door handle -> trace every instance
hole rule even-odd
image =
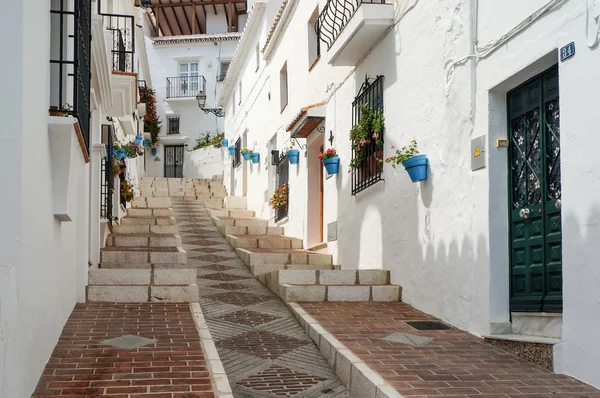
[[[555,202],[555,208],[557,209],[561,209],[561,200],[559,199],[558,198]]]
[[[519,215],[522,218],[527,219],[529,218],[530,210],[526,208],[524,208],[520,210]]]

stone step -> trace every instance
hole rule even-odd
[[[267,228],[269,221],[264,219],[254,218],[256,217],[242,218],[218,217],[214,217],[213,219],[217,228],[227,225],[231,226],[246,227],[255,228],[253,227],[262,228]]]
[[[135,197],[132,202],[132,207],[135,208],[171,208],[171,199],[167,197],[161,198],[149,197],[145,197],[141,196],[139,197]]]
[[[401,301],[401,287],[397,285],[328,285],[324,284],[316,285],[279,284],[279,295],[284,302],[320,302],[327,301],[331,302],[340,301],[348,302],[349,301],[366,302],[370,301],[375,302],[390,302]]]
[[[127,210],[128,216],[133,217],[149,217],[153,216],[158,217],[173,217],[173,210],[170,208],[158,208],[154,209],[150,208],[131,208]]]
[[[121,225],[127,226],[130,225],[150,225],[148,226],[157,225],[176,225],[176,221],[174,217],[156,216],[145,217],[139,216],[126,216],[121,219]]]
[[[199,290],[196,284],[181,286],[162,286],[156,285],[134,286],[128,286],[118,285],[114,286],[108,285],[92,285],[88,286],[87,300],[91,302],[115,302],[128,303],[151,302],[199,302]]]
[[[181,237],[177,234],[169,234],[161,235],[157,234],[139,235],[117,234],[111,233],[107,238],[106,246],[140,247],[146,246],[153,247],[182,247],[182,242]]]
[[[218,228],[220,232],[224,235],[250,235],[248,236],[257,235],[278,235],[280,236],[284,234],[284,227],[254,227],[250,228],[246,227],[241,227],[226,225],[223,226]]]
[[[243,210],[247,209],[247,198],[245,197],[228,196],[224,198],[224,208],[232,210]]]
[[[104,262],[99,264],[99,268],[104,269],[152,269],[150,268],[159,269],[186,269],[190,267],[185,263],[147,263],[149,262],[141,263],[120,263],[108,262]]]
[[[224,207],[224,199],[220,198],[207,198],[209,199],[204,199],[204,206],[208,209],[220,209]]]
[[[254,277],[256,277],[261,283],[266,284],[265,276],[275,271],[290,270],[335,270],[340,268],[336,265],[316,264],[256,264],[254,265],[247,265]]]
[[[301,239],[297,238],[288,237],[280,235],[226,235],[226,238],[233,248],[265,248],[288,249],[303,249],[303,242]]]
[[[239,210],[217,209],[208,209],[208,212],[211,217],[223,218],[255,218],[255,211],[249,210]]]
[[[139,264],[148,263],[162,263],[187,264],[187,256],[185,250],[180,247],[129,247],[111,246],[101,249],[101,263]]]
[[[114,233],[119,234],[140,235],[157,234],[161,235],[168,234],[177,234],[177,227],[173,225],[113,225],[112,229]]]
[[[92,269],[89,273],[89,284],[92,285],[184,285],[196,284],[196,269],[167,269],[151,268],[149,269]]]
[[[332,265],[332,256],[327,254],[323,254],[305,251],[304,250],[282,249],[261,249],[257,248],[253,249],[244,249],[238,248],[236,251],[242,260],[249,266],[264,264],[280,264],[285,265],[292,264],[325,265],[329,266]]]

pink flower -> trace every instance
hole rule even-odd
[[[318,159],[321,160],[322,160],[323,156],[323,153],[321,153],[318,155]]]
[[[395,158],[392,156],[387,156],[389,157],[385,160],[390,161],[391,161]]]
[[[372,138],[374,139],[378,139],[378,134],[373,134]]]
[[[395,145],[393,145],[392,144],[391,149],[395,149]]]

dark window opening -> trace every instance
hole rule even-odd
[[[239,137],[235,144],[235,150],[234,163],[234,167],[238,167],[241,163],[241,140]]]
[[[168,125],[167,134],[170,135],[176,134],[180,134],[180,118],[178,117],[168,117]]]
[[[287,184],[288,188],[288,192],[287,199],[285,205],[276,210],[275,221],[277,222],[283,219],[288,216],[289,204],[289,166],[289,162],[287,157],[283,151],[282,154],[277,164],[277,188]]]

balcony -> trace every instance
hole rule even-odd
[[[192,99],[195,100],[197,95],[201,93],[206,94],[206,79],[202,76],[179,76],[177,77],[170,77],[166,78],[166,96],[167,100],[179,99],[182,100],[188,100]]]
[[[105,29],[110,32],[112,40],[110,45],[112,70],[115,72],[120,72],[135,73],[135,21],[133,15],[125,15],[101,13]]]
[[[318,18],[317,31],[319,38],[327,47],[327,63],[336,66],[355,66],[394,22],[394,7],[391,0],[328,0]]]

